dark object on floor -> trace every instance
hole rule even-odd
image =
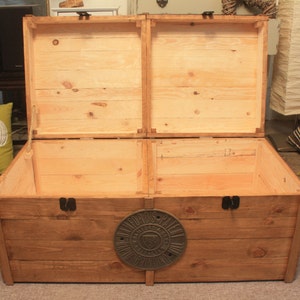
[[[289,135],[288,140],[289,144],[291,144],[299,153],[300,151],[300,126],[299,126],[291,133],[293,134]]]

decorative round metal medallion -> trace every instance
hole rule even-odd
[[[138,211],[125,218],[119,225],[115,233],[114,241],[115,245],[115,249],[118,255],[123,262],[133,267],[144,270],[156,270],[174,263],[183,253],[186,247],[186,236],[184,228],[178,220],[173,216],[163,211],[157,210],[141,210],[143,211]]]

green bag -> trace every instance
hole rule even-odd
[[[1,104],[0,107],[0,174],[2,174],[7,167],[8,167],[11,162],[13,158],[13,147],[12,140],[11,119],[13,103],[8,103],[6,104]]]

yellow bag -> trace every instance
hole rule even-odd
[[[13,103],[8,103],[6,104],[1,104],[0,107],[0,173],[1,175],[8,166],[9,165],[13,158],[13,147],[12,140],[11,119]]]

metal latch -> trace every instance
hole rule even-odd
[[[61,210],[66,212],[69,211],[76,211],[76,200],[73,198],[67,198],[61,197],[59,200],[60,208]]]
[[[233,209],[238,209],[240,204],[240,198],[239,196],[235,196],[229,197],[231,196],[224,196],[222,200],[222,207],[224,210]]]
[[[203,18],[210,17],[208,18],[213,18],[214,11],[204,11],[202,14]]]
[[[90,14],[86,11],[82,11],[84,12],[77,12],[77,13],[79,16],[79,20],[85,19],[84,18],[88,20],[91,15],[92,14]]]

